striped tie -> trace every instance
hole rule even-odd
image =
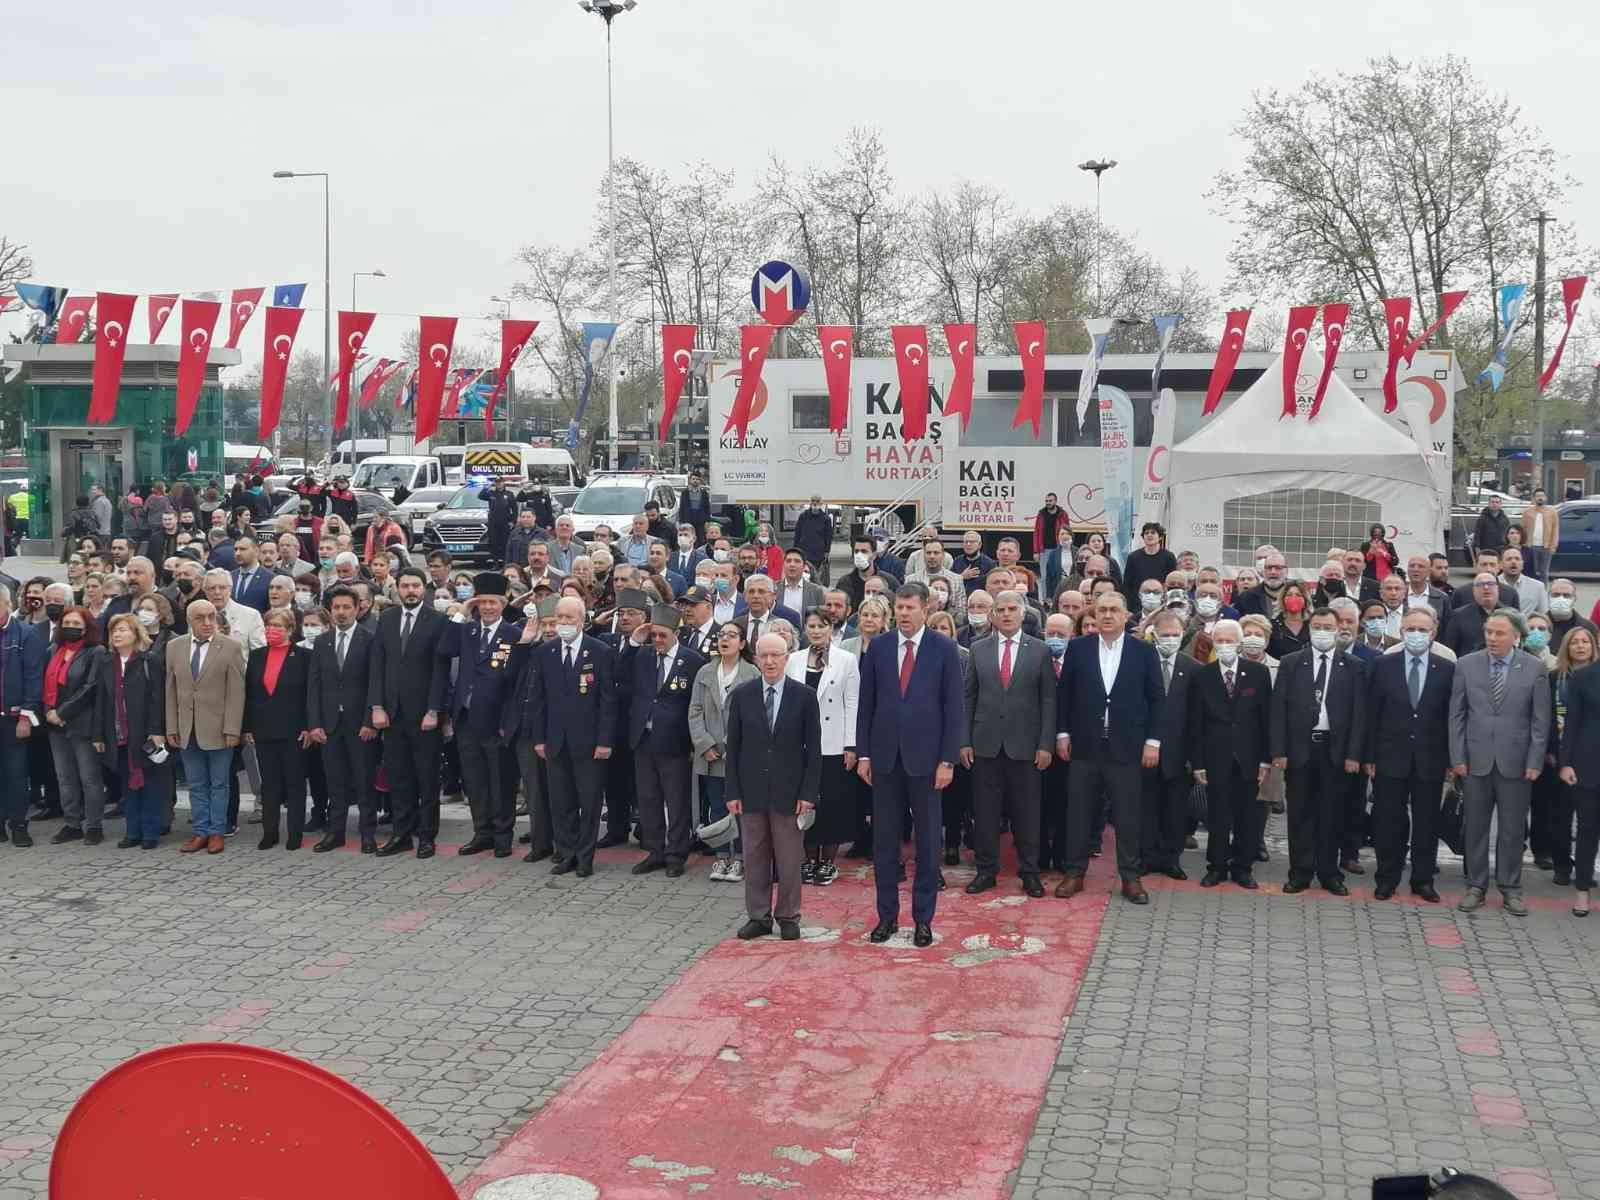
[[[1503,703],[1505,688],[1505,667],[1503,663],[1495,660],[1492,664],[1491,679],[1491,695],[1494,708],[1498,711]]]

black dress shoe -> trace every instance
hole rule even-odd
[[[1348,886],[1342,881],[1337,880],[1324,885],[1324,889],[1330,894],[1343,897],[1349,896],[1350,892]]]
[[[507,858],[511,856],[512,850],[509,845],[501,846],[494,846],[493,854],[495,858]]]
[[[273,848],[278,844],[278,840],[276,836],[268,835],[264,835],[258,843],[257,850],[268,850]]]
[[[801,936],[800,926],[797,920],[788,920],[780,919],[778,923],[781,940],[790,941],[799,940]]]
[[[364,837],[361,839],[360,852],[364,855],[375,855],[378,849],[378,847],[375,837]]]
[[[93,846],[101,844],[103,840],[103,830],[100,828],[89,828],[84,831],[83,840],[85,845]]]
[[[458,856],[469,856],[493,849],[493,839],[476,836],[458,848]]]
[[[326,819],[318,817],[313,817],[304,827],[304,833],[324,832],[327,828]]]
[[[1362,875],[1365,873],[1364,869],[1357,858],[1350,858],[1341,863],[1341,870],[1347,874]]]
[[[431,841],[419,841],[416,852],[416,858],[420,860],[434,858],[436,851],[435,844]]]
[[[631,873],[635,875],[644,875],[659,870],[665,869],[667,865],[664,859],[656,858],[647,858],[633,866]]]
[[[966,887],[966,893],[975,895],[997,887],[997,876],[989,874],[979,874]]]
[[[408,851],[413,848],[413,843],[410,837],[398,839],[391,838],[375,851],[378,857],[391,857]]]
[[[302,843],[302,835],[290,835],[285,841],[284,846],[286,851],[297,851],[301,849]]]
[[[344,839],[331,832],[325,835],[313,848],[313,853],[324,853],[338,848],[344,845]]]
[[[1029,875],[1022,878],[1022,888],[1030,898],[1044,898],[1045,890],[1041,881],[1037,875]]]
[[[1557,869],[1552,876],[1552,882],[1555,886],[1562,887],[1570,886],[1571,882],[1571,876],[1570,872]]]
[[[930,925],[920,923],[915,926],[913,941],[915,946],[919,948],[925,948],[931,946],[933,942],[933,933]]]
[[[1187,873],[1180,867],[1174,867],[1166,868],[1162,873],[1170,879],[1177,881],[1186,881],[1188,877]]]
[[[869,940],[875,944],[881,944],[886,942],[897,933],[898,927],[894,922],[880,921],[870,933]]]
[[[598,840],[596,844],[599,849],[609,848],[625,844],[628,837],[624,834],[614,834],[609,832]]]
[[[575,871],[577,866],[576,860],[566,860],[554,863],[550,871],[551,875],[561,875]]]
[[[575,869],[575,873],[578,878],[589,878],[595,873],[592,864],[578,864]]]
[[[1382,901],[1391,899],[1395,893],[1395,888],[1391,886],[1378,886],[1374,892],[1374,899]]]
[[[11,843],[14,847],[27,848],[35,846],[34,840],[26,827],[14,826],[11,835]]]
[[[1257,862],[1266,862],[1270,861],[1270,854],[1263,845],[1257,851],[1255,857]]]
[[[525,862],[536,863],[553,857],[553,849],[547,848],[542,850],[531,850],[524,860]]]
[[[685,867],[681,864],[673,864],[666,865],[665,874],[668,878],[677,878],[682,877],[685,873]]]
[[[752,940],[765,936],[769,936],[773,931],[771,922],[752,919],[748,919],[738,930],[736,936],[742,940]]]
[[[1208,869],[1199,883],[1202,888],[1209,888],[1217,886],[1224,882],[1225,878],[1223,873],[1214,869]]]
[[[960,862],[959,848],[946,848],[944,856],[944,862],[946,866],[958,866]]]
[[[1308,884],[1302,881],[1294,880],[1289,880],[1284,886],[1282,890],[1283,894],[1291,895],[1300,893],[1307,890]]]
[[[59,845],[83,838],[83,831],[79,828],[71,826],[63,826],[50,838],[50,844]]]
[[[127,837],[124,837],[117,842],[116,847],[119,849],[128,849],[137,847],[141,845],[140,839]]]
[[[1440,897],[1432,882],[1420,885],[1413,885],[1412,890],[1413,894],[1429,903],[1440,904]]]
[[[1541,870],[1551,870],[1553,867],[1553,859],[1547,855],[1536,855],[1534,858],[1534,866]]]
[[[1241,872],[1233,875],[1232,880],[1236,885],[1246,890],[1259,890],[1259,885],[1250,873],[1246,872]]]
[[[519,844],[531,844],[531,833],[524,833],[519,836],[517,840]]]

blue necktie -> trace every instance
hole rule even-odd
[[[197,680],[201,670],[203,648],[207,644],[203,641],[195,641],[191,658],[191,672],[193,680]]]
[[[769,732],[775,730],[775,724],[777,708],[777,693],[775,685],[769,685],[766,690],[766,715],[769,728]]]
[[[1491,692],[1493,704],[1496,710],[1500,708],[1504,699],[1505,685],[1505,672],[1504,663],[1495,660],[1492,664],[1491,681]]]
[[[1420,657],[1412,655],[1410,661],[1409,693],[1412,706],[1414,710],[1419,707],[1423,688]]]

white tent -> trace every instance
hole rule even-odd
[[[1321,356],[1308,348],[1302,359],[1296,383],[1297,415],[1283,417],[1282,358],[1278,359],[1231,405],[1171,450],[1168,542],[1174,551],[1194,549],[1204,562],[1239,566],[1251,562],[1255,546],[1269,542],[1285,552],[1292,570],[1303,576],[1313,574],[1331,547],[1351,548],[1366,540],[1371,523],[1383,523],[1401,556],[1442,548],[1444,509],[1430,468],[1413,440],[1367,407],[1336,374],[1331,377],[1317,419],[1309,420],[1310,403],[1323,366]]]

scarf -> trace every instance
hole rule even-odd
[[[64,695],[71,663],[82,645],[69,647],[64,642],[55,649],[47,668],[44,681],[43,698],[46,709],[57,707],[58,699]]]
[[[267,646],[263,679],[264,689],[269,697],[274,694],[282,668],[290,647],[287,643],[275,647]]]

